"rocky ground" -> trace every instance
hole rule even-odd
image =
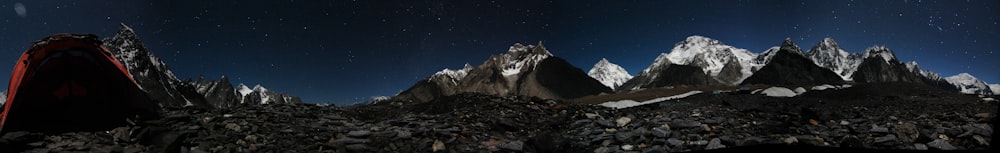
[[[978,97],[911,89],[905,86],[873,87],[862,86],[836,91],[812,91],[795,98],[774,98],[757,95],[717,94],[705,93],[682,99],[618,110],[592,105],[584,105],[522,97],[505,97],[474,94],[462,94],[427,103],[398,105],[388,102],[378,104],[344,107],[292,104],[249,106],[226,110],[175,109],[166,111],[161,119],[137,121],[132,124],[107,131],[46,134],[23,132],[8,132],[0,138],[0,152],[319,152],[631,152],[675,152],[709,150],[735,151],[756,146],[781,146],[774,149],[799,146],[859,149],[940,150],[988,150],[992,141],[994,121],[998,106],[996,102],[981,102]],[[905,92],[883,93],[866,93],[870,90],[895,89]]]

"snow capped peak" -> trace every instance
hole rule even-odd
[[[859,54],[851,54],[842,49],[835,41],[833,38],[828,37],[820,41],[807,52],[806,56],[810,58],[814,63],[821,67],[829,69],[841,76],[845,80],[852,80],[852,76],[854,72],[863,59],[861,58]]]
[[[259,84],[257,84],[253,87],[253,91],[258,92],[264,92],[269,90],[265,88]]]
[[[446,68],[440,71],[435,73],[434,75],[446,75],[452,78],[454,78],[458,79],[462,78],[466,75],[468,71],[472,69],[472,68],[470,65],[466,64],[466,66],[462,69],[454,70]]]
[[[910,62],[905,63],[905,65],[909,71],[918,74],[923,77],[926,78],[933,80],[942,80],[943,78],[938,73],[927,70],[924,70],[919,67],[918,63],[914,61],[910,61]]]
[[[120,22],[120,31],[126,31],[134,33],[134,30],[132,28],[125,24]]]
[[[527,50],[529,47],[533,47],[532,45],[526,46],[525,46],[520,43],[515,43],[509,48],[508,52],[527,52]]]
[[[610,62],[605,58],[603,58],[595,64],[593,68],[589,70],[588,75],[593,78],[599,81],[606,86],[610,87],[612,90],[620,86],[633,77],[625,69],[618,65]]]
[[[687,37],[684,42],[680,42],[682,43],[691,44],[703,44],[714,45],[723,44],[718,40],[707,37],[698,35],[693,35],[688,37]]]
[[[991,94],[994,92],[990,88],[985,82],[980,80],[968,73],[961,73],[956,75],[944,78],[946,81],[958,87],[962,93],[969,94]]]
[[[467,76],[469,71],[470,71],[474,68],[473,67],[467,63],[462,69],[455,70],[449,69],[446,68],[432,75],[431,78],[432,79],[440,81],[450,82],[454,85],[457,85],[459,80],[463,79]],[[432,80],[427,80],[430,81]]]
[[[473,66],[468,63],[464,64],[463,70],[468,69],[470,70],[474,68]]]
[[[897,60],[894,54],[890,49],[883,45],[881,46],[876,45],[871,47],[867,48],[863,58],[867,58],[877,56],[881,57],[884,61],[884,62],[888,63],[893,60]]]
[[[848,53],[840,47],[834,39],[830,37],[826,37],[828,38],[825,38],[815,46],[808,51],[811,54],[822,54],[827,56],[840,57],[845,57],[849,56],[849,53]]]
[[[750,73],[752,66],[752,61],[757,55],[745,49],[733,47],[725,44],[718,40],[697,35],[687,37],[684,41],[676,43],[669,53],[666,57],[668,60],[657,58],[657,61],[668,61],[673,64],[684,65],[691,65],[700,67],[711,76],[717,77],[726,63],[729,63],[731,59],[736,59],[742,68],[741,72],[746,73]],[[662,62],[653,62],[657,64]]]
[[[802,52],[801,48],[794,43],[790,38],[786,38],[782,43],[780,47],[780,50],[786,50],[800,55],[804,55]]]
[[[687,65],[694,61],[696,56],[707,53],[710,54],[720,54],[724,55],[728,54],[732,54],[733,50],[743,50],[741,49],[726,45],[717,40],[702,36],[695,35],[687,37],[684,41],[676,43],[674,48],[670,52],[667,57],[675,64]]]
[[[612,64],[614,63],[610,63],[610,61],[605,58],[602,58],[602,59],[598,61],[597,65],[603,65]]]
[[[949,77],[947,78],[951,78],[963,80],[977,80],[979,79],[975,77],[968,73],[960,73],[954,76]]]
[[[502,68],[503,68],[502,74],[505,76],[512,76],[520,73],[524,71],[523,68],[528,67],[534,68],[534,65],[547,58],[552,56],[554,56],[541,45],[537,46],[531,45],[525,46],[519,43],[516,43],[512,46],[511,46],[508,52],[497,57],[496,55],[492,60]]]
[[[920,70],[917,62],[915,61],[909,61],[911,62],[906,62],[905,65],[907,68],[909,70],[913,72],[918,72],[918,70]]]
[[[242,96],[246,96],[253,92],[253,90],[247,87],[245,84],[241,83],[237,86],[236,91]]]

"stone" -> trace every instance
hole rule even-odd
[[[876,133],[889,133],[889,129],[885,127],[873,126],[869,131],[869,132]]]
[[[695,145],[699,145],[697,146],[706,145],[710,142],[709,141],[703,140],[698,140],[696,141],[692,141],[688,144]]]
[[[666,150],[669,150],[669,148],[665,148],[661,146],[651,146],[653,147],[648,147],[642,150],[642,153],[666,153]]]
[[[983,137],[979,135],[975,135],[971,137],[978,142],[979,145],[988,146],[989,146],[989,141],[988,141]]]
[[[657,128],[653,128],[652,133],[655,136],[662,138],[668,137],[670,135],[671,131],[660,127],[655,127]]]
[[[992,126],[988,124],[973,124],[972,127],[974,128],[974,132],[977,134],[982,135],[993,135],[993,131],[994,133]]]
[[[616,127],[616,124],[611,121],[607,120],[600,120],[596,122],[598,124],[602,126],[607,128],[611,128]]]
[[[848,121],[846,120],[845,120],[841,120],[839,124],[844,126],[852,124]]]
[[[445,144],[441,141],[439,140],[435,140],[432,145],[432,151],[434,152],[443,151],[447,148],[445,148]]]
[[[667,143],[671,145],[672,146],[676,147],[677,146],[681,146],[685,143],[684,142],[678,139],[674,138],[669,138],[668,140],[667,138]]]
[[[991,116],[990,113],[978,113],[973,116],[980,118],[984,118],[985,119],[990,117]]]
[[[356,130],[354,131],[350,131],[348,132],[348,136],[355,137],[365,137],[371,134],[371,131],[365,130]]]
[[[915,141],[919,136],[919,131],[916,126],[915,124],[907,122],[901,125],[899,125],[893,128],[893,131],[900,141],[904,142],[905,143],[911,143]]]
[[[367,139],[362,139],[350,138],[344,137],[346,138],[337,139],[336,138],[335,143],[340,144],[355,144],[368,143],[371,141]]]
[[[360,151],[364,151],[368,149],[368,147],[364,144],[350,144],[352,145],[347,145],[345,148],[350,151],[354,151],[355,152]]]
[[[926,144],[930,147],[942,150],[953,150],[957,149],[957,148],[948,142],[942,139],[937,139],[933,141]]]
[[[636,135],[630,131],[619,131],[621,132],[616,132],[615,135],[616,140],[621,141],[627,141],[631,139],[631,138]]]
[[[599,117],[600,117],[600,115],[593,113],[585,113],[584,115],[589,119],[595,119]]]
[[[521,151],[523,150],[524,142],[522,141],[514,141],[509,143],[501,145],[500,148],[510,150],[517,151]]]
[[[628,117],[622,117],[618,119],[617,118],[616,122],[618,127],[622,127],[628,124],[628,123],[632,121],[632,119]]]
[[[917,150],[928,150],[928,146],[924,144],[920,143],[915,143],[914,145],[914,149]]]
[[[890,134],[889,135],[881,137],[877,137],[874,141],[874,143],[885,144],[892,144],[899,140],[896,135]]]
[[[686,120],[678,119],[672,120],[669,124],[670,127],[683,128],[689,128],[700,127],[701,125],[701,123],[696,121]]]
[[[612,153],[617,151],[613,149],[608,147],[600,147],[596,149],[592,152],[597,153]]]
[[[242,130],[241,126],[239,124],[233,123],[229,123],[225,125],[225,128],[232,130],[236,132],[241,132]]]
[[[783,142],[786,144],[792,144],[797,143],[799,142],[797,138],[795,137],[789,137],[782,139],[782,143]]]
[[[725,148],[726,146],[727,145],[723,145],[721,140],[718,138],[714,138],[709,141],[707,146],[705,148],[706,150],[717,149]]]
[[[826,144],[823,139],[817,136],[813,135],[801,135],[793,137],[798,141],[796,142],[801,143],[816,146],[825,146]]]
[[[408,139],[412,137],[412,133],[408,131],[402,130],[398,131],[397,130],[396,138],[403,139]]]

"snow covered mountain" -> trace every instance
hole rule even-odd
[[[474,67],[467,63],[463,66],[463,68],[462,69],[452,70],[447,68],[441,71],[437,72],[431,76],[431,79],[446,83],[451,83],[448,85],[453,86],[457,86],[459,81],[467,76],[468,72]]]
[[[767,64],[740,83],[745,85],[750,84],[783,85],[809,85],[832,84],[844,84],[845,82],[841,77],[829,69],[823,68],[815,64],[811,59],[807,58],[798,46],[791,40],[786,38],[777,50],[769,50],[766,56],[771,56]]]
[[[482,64],[476,67],[467,66],[460,70],[443,70],[421,81],[393,97],[394,101],[427,102],[445,96],[466,92],[471,92],[495,95],[510,95],[529,96],[547,99],[564,99],[596,94],[610,91],[610,89],[588,75],[578,68],[574,67],[564,60],[552,55],[540,42],[537,46],[533,45],[524,45],[517,43],[510,47],[507,52],[492,56]]]
[[[896,58],[893,52],[885,46],[871,46],[863,54],[864,59],[858,66],[851,77],[854,81],[863,83],[886,82],[912,82],[917,83],[922,82],[917,73],[913,73],[910,69]]]
[[[842,49],[833,38],[826,37],[809,50],[806,54],[815,64],[833,71],[839,75],[845,80],[852,80],[851,76],[852,76],[856,69],[863,59],[862,54],[851,54]]]
[[[113,37],[103,39],[104,44],[126,68],[140,87],[145,92],[162,107],[181,107],[190,106],[206,108],[222,108],[230,106],[237,101],[231,98],[237,97],[233,87],[224,76],[217,81],[204,80],[200,78],[196,81],[187,80],[183,81],[178,79],[164,62],[147,49],[139,39],[133,29],[126,25],[121,24],[118,33]],[[259,95],[265,95],[270,99],[277,99],[275,100],[257,100],[266,102],[277,101],[302,101],[295,97],[274,93],[258,94]]]
[[[944,78],[946,80],[959,88],[961,93],[970,94],[979,94],[988,95],[993,94],[993,91],[989,88],[992,88],[984,82],[980,80],[968,73],[961,73],[956,75]]]
[[[958,87],[952,84],[946,80],[937,73],[928,70],[924,70],[920,68],[917,62],[913,61],[905,63],[906,68],[912,73],[916,74],[924,83],[933,87],[938,87],[936,88],[952,91],[958,91]]]
[[[640,89],[682,85],[715,85],[720,83],[715,79],[708,75],[709,74],[700,67],[689,65],[681,65],[672,63],[667,54],[661,53],[650,66],[645,69],[638,75],[622,84],[617,90],[621,91],[626,90],[636,90]]]
[[[610,62],[605,58],[603,58],[595,64],[592,69],[589,70],[588,75],[599,81],[606,86],[610,87],[612,90],[620,86],[627,81],[633,77],[625,69],[618,65]]]
[[[118,33],[113,37],[103,39],[104,44],[125,67],[133,77],[133,78],[146,93],[162,107],[181,107],[186,106],[207,107],[206,101],[203,95],[198,94],[190,84],[183,83],[177,78],[163,61],[156,57],[153,53],[143,46],[143,44],[138,38],[133,29],[121,23]]]
[[[447,68],[437,72],[430,76],[418,82],[410,88],[392,97],[397,99],[419,101],[423,102],[432,100],[443,96],[456,94],[461,90],[459,87],[459,82],[467,76],[470,70],[472,70],[474,67],[466,63],[463,68],[457,70],[447,69]]]
[[[197,80],[193,81],[188,80],[184,81],[187,82],[194,86],[197,93],[204,95],[205,98],[209,105],[215,108],[227,108],[233,106],[237,103],[236,98],[236,94],[233,94],[235,90],[230,82],[229,82],[227,77],[224,75],[218,80],[205,80],[203,76],[199,76]]]
[[[282,104],[303,103],[299,97],[292,96],[285,94],[272,91],[269,90],[260,85],[255,85],[252,89],[241,83],[235,88],[237,90],[232,94],[238,94],[235,99],[239,104]]]
[[[702,36],[695,35],[688,37],[683,41],[677,43],[665,57],[673,64],[697,66],[701,68],[712,77],[725,84],[737,84],[744,79],[752,74],[753,70],[762,67],[768,58],[757,58],[758,55],[753,53],[748,50],[727,45],[718,40]],[[720,75],[726,65],[731,62],[735,63],[729,65],[739,65],[739,76],[732,76]],[[652,69],[654,66],[650,66]]]
[[[916,73],[923,77],[935,80],[943,80],[943,76],[942,78],[938,73],[927,70],[925,70],[921,69],[916,61],[911,61],[906,63],[905,62],[906,67],[912,72]]]

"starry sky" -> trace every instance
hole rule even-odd
[[[262,85],[272,90],[301,96],[306,102],[344,104],[366,101],[374,96],[392,96],[439,70],[446,68],[456,69],[465,64],[479,65],[491,55],[505,52],[514,43],[537,44],[540,40],[555,55],[586,71],[602,57],[621,65],[634,75],[649,65],[658,54],[667,52],[677,43],[692,35],[701,35],[720,40],[726,44],[759,53],[787,38],[793,39],[800,47],[808,49],[825,37],[833,37],[847,52],[856,53],[874,45],[887,45],[901,61],[917,61],[922,68],[948,76],[967,72],[989,83],[1000,83],[996,50],[1000,41],[1000,1],[992,0],[878,0],[850,1],[811,0],[807,1],[771,0],[736,1],[730,0],[688,1],[540,1],[536,0],[510,1],[395,0],[267,1],[136,0],[129,1],[35,0],[0,0],[0,51],[0,63],[10,63],[0,67],[0,76],[9,76],[15,61],[33,41],[55,33],[90,33],[105,37],[114,36],[120,22],[131,26],[149,49],[166,62],[179,78],[195,78],[202,74],[212,80],[226,74],[233,84]]]

